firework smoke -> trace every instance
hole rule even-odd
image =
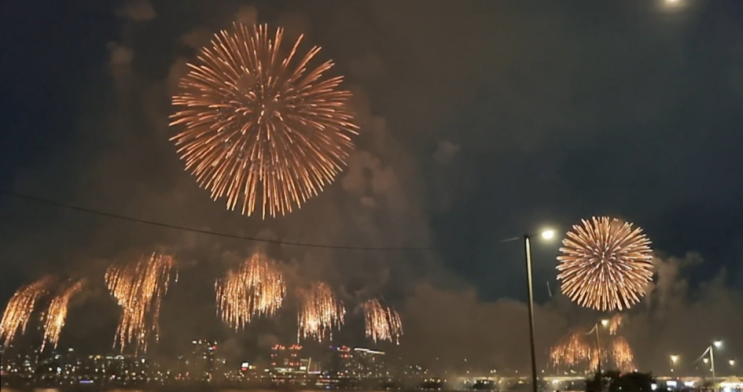
[[[43,350],[47,343],[52,345],[55,349],[58,344],[61,333],[66,321],[70,300],[84,288],[87,282],[85,279],[79,279],[66,287],[55,297],[52,299],[46,312],[42,317],[43,327],[44,333],[41,348]]]
[[[159,319],[162,297],[167,293],[171,280],[177,282],[176,260],[172,256],[154,252],[148,257],[144,256],[134,262],[115,264],[108,268],[105,279],[109,291],[122,309],[122,313],[113,346],[119,345],[123,352],[126,345],[134,343],[137,351],[146,351],[151,333],[159,341]]]
[[[372,299],[367,301],[363,305],[365,320],[365,328],[366,336],[370,338],[375,342],[379,340],[386,340],[392,342],[399,343],[399,339],[403,332],[402,327],[402,323],[399,314],[393,308],[389,307],[385,308],[381,304],[377,299]]]
[[[316,45],[298,61],[294,62],[302,36],[297,40],[285,56],[282,52],[283,29],[278,28],[272,38],[267,25],[247,27],[236,23],[231,30],[215,34],[210,47],[203,48],[185,76],[179,81],[179,92],[173,96],[172,104],[180,110],[171,116],[171,126],[184,124],[186,128],[172,138],[186,167],[196,178],[200,187],[210,190],[212,199],[225,197],[227,208],[233,211],[239,204],[241,213],[251,215],[258,207],[263,217],[289,214],[295,206],[299,207],[333,181],[345,165],[353,146],[351,139],[359,131],[346,105],[352,94],[338,89],[343,77],[324,78],[323,74],[334,66],[333,61],[327,61],[315,68],[308,68],[308,64],[321,50]]]
[[[256,253],[250,258],[244,261],[238,270],[228,272],[224,278],[218,280],[215,285],[218,312],[223,321],[236,330],[244,328],[254,315],[273,316],[282,305],[286,290],[285,283],[282,275],[275,263],[262,253]]]
[[[335,296],[329,287],[324,282],[315,282],[309,290],[300,292],[300,307],[298,315],[298,338],[306,338],[310,337],[322,342],[327,334],[332,340],[332,329],[339,328],[344,324],[345,309],[340,301]]]
[[[562,292],[579,305],[603,311],[620,310],[626,309],[637,303],[645,293],[647,285],[652,279],[653,272],[651,242],[642,232],[641,228],[633,228],[633,224],[606,217],[594,217],[589,221],[583,220],[581,225],[575,225],[563,241],[562,255],[558,257],[558,279],[562,284]]]
[[[25,330],[38,301],[45,296],[49,294],[51,288],[57,280],[51,276],[46,276],[31,284],[18,289],[8,303],[0,323],[0,338],[6,346],[12,343],[18,333],[23,334]]]

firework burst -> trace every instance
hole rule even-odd
[[[329,287],[324,282],[315,282],[309,290],[305,291],[300,291],[300,307],[298,315],[298,338],[306,338],[310,337],[322,342],[327,335],[332,339],[332,329],[339,328],[343,325],[346,311],[342,304],[335,296]]]
[[[41,349],[43,350],[47,343],[52,345],[55,349],[58,344],[61,333],[66,321],[70,300],[77,294],[82,291],[86,284],[86,279],[81,279],[73,282],[63,289],[52,299],[46,312],[42,317],[43,329],[44,331]]]
[[[39,300],[48,295],[56,280],[53,276],[46,276],[31,284],[18,289],[8,303],[0,323],[0,338],[5,346],[11,344],[17,335],[25,333],[26,328]]]
[[[379,340],[384,340],[399,343],[399,339],[403,332],[401,319],[399,315],[393,308],[389,307],[385,308],[377,299],[372,299],[367,301],[363,304],[363,308],[365,317],[365,328],[366,336],[370,338],[375,342]]]
[[[171,126],[184,125],[185,129],[172,138],[187,169],[192,172],[201,187],[210,190],[212,199],[225,198],[227,209],[234,210],[238,205],[242,213],[249,216],[258,208],[263,216],[284,215],[299,207],[333,181],[345,165],[353,146],[351,137],[359,132],[347,107],[352,93],[338,89],[343,77],[324,78],[324,74],[334,66],[333,61],[326,61],[314,69],[307,66],[320,50],[316,45],[298,61],[294,61],[302,38],[298,39],[285,56],[282,49],[283,29],[278,28],[272,38],[267,25],[247,26],[236,24],[232,30],[215,34],[210,46],[203,48],[185,76],[180,80],[178,93],[173,96],[172,104],[180,110],[171,116]]]
[[[561,282],[562,292],[579,305],[603,311],[619,310],[626,309],[638,302],[645,293],[647,285],[652,279],[653,274],[651,242],[639,227],[635,228],[633,224],[606,217],[594,217],[589,221],[584,219],[581,225],[575,225],[563,241],[564,247],[560,248],[562,255],[558,257],[558,278]]]
[[[285,283],[282,275],[275,263],[262,253],[256,253],[250,258],[244,261],[236,271],[229,271],[224,278],[218,280],[215,285],[218,312],[223,321],[235,329],[240,329],[250,322],[252,316],[258,315],[273,316],[282,305],[286,290]]]
[[[122,313],[113,346],[119,345],[122,352],[127,344],[135,344],[135,350],[146,351],[151,333],[157,341],[159,337],[159,318],[162,299],[167,292],[171,281],[177,282],[176,260],[172,256],[155,252],[148,256],[144,256],[134,262],[118,263],[111,266],[106,272],[105,279],[109,291],[122,309]]]
[[[588,343],[584,333],[576,332],[567,336],[551,349],[550,355],[552,362],[555,366],[560,366],[565,365],[571,367],[575,366],[580,363],[590,359],[593,349],[589,343]]]

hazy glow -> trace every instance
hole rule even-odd
[[[715,347],[720,348],[722,345],[722,341],[714,341],[714,343],[713,343]]]
[[[272,36],[267,25],[251,26],[237,24],[229,31],[224,30],[215,35],[210,45],[201,50],[195,63],[188,64],[189,71],[180,81],[172,102],[178,111],[171,116],[171,126],[186,125],[172,138],[186,167],[195,177],[200,187],[210,190],[212,199],[225,198],[227,209],[234,210],[238,205],[243,214],[250,215],[257,209],[265,216],[284,215],[299,207],[333,181],[345,165],[353,147],[351,137],[359,133],[348,107],[351,92],[337,89],[344,79],[340,77],[324,78],[324,73],[334,66],[333,61],[327,61],[314,68],[308,65],[321,49],[316,46],[302,56],[297,54],[302,36],[291,46],[282,49],[283,29],[279,28]]]
[[[555,231],[550,229],[546,230],[545,230],[541,233],[541,237],[546,240],[550,240],[554,238],[555,236]]]

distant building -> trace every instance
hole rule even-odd
[[[290,346],[276,345],[272,348],[271,356],[270,371],[272,379],[277,382],[282,382],[296,380],[304,380],[309,372],[312,365],[311,359],[303,356],[303,346],[295,344]]]

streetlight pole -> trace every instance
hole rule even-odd
[[[715,391],[717,390],[716,375],[715,371],[714,352],[714,343],[712,346],[711,344],[709,348],[710,352],[710,359],[712,372],[713,386],[713,390]]]
[[[596,340],[596,348],[598,361],[597,368],[599,380],[599,389],[601,392],[602,388],[602,371],[601,366],[602,364],[601,349],[599,337],[599,333],[598,322],[594,325]]]
[[[528,302],[528,309],[530,346],[532,377],[532,386],[533,392],[538,392],[537,379],[537,372],[535,350],[534,325],[533,296],[533,290],[532,267],[531,255],[530,236],[527,234],[523,235],[524,240],[525,256],[527,280]]]

